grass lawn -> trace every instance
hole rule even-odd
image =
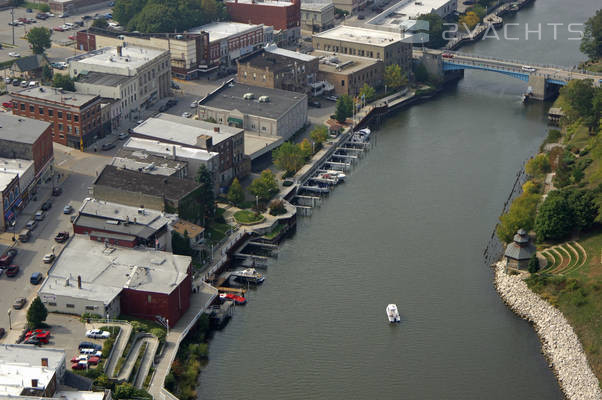
[[[272,239],[276,237],[282,230],[284,226],[280,223],[276,225],[276,227],[269,233],[264,235],[264,237],[268,239]]]
[[[602,242],[602,228],[584,236],[577,242],[584,247],[587,253],[587,261],[582,267],[574,268],[565,276],[542,273],[533,278],[527,280],[529,287],[551,303],[560,309],[576,332],[584,348],[591,366],[600,382],[602,382],[602,266],[601,262]]]
[[[241,210],[234,213],[234,217],[237,222],[244,224],[250,224],[262,221],[265,217],[263,215],[255,213],[254,211],[246,210]]]
[[[220,241],[225,237],[227,232],[231,229],[231,226],[227,224],[223,223],[214,223],[208,228],[208,232],[210,235],[210,240],[212,243],[216,243]]]

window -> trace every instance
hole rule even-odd
[[[62,111],[58,111],[57,113],[57,117],[60,118],[62,118]]]
[[[32,105],[29,106],[29,111],[33,113],[34,111],[35,113],[35,107]]]
[[[148,303],[152,303],[152,296],[150,295],[147,296],[147,301]]]
[[[88,310],[95,310],[96,307],[92,306],[86,306],[85,309]]]
[[[50,306],[55,306],[58,304],[54,302],[48,302],[47,304]]]
[[[68,132],[70,135],[72,131],[72,127],[70,126],[66,127],[68,128]]]
[[[58,124],[58,129],[59,131],[63,131],[63,124],[61,123]]]
[[[71,113],[67,113],[66,116],[67,120],[70,121],[71,121]]]
[[[341,80],[341,86],[344,87],[345,85],[345,81],[343,80]]]
[[[78,127],[74,127],[74,132],[77,136],[79,134],[79,130]]]
[[[41,106],[39,109],[39,114],[42,115],[44,114],[44,110]]]
[[[23,112],[25,109],[25,104],[23,103],[20,104],[20,108]]]
[[[73,117],[74,122],[78,122],[79,120],[79,116],[78,114],[74,114]]]
[[[66,307],[69,308],[75,308],[74,304],[66,304]]]
[[[53,111],[52,109],[48,109],[48,116],[52,116],[51,117],[53,116]]]

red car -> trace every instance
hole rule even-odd
[[[80,362],[72,364],[71,367],[74,370],[80,370],[87,369],[87,362],[85,361],[80,361]]]
[[[60,26],[57,26],[52,28],[54,29],[52,30],[62,32],[65,30]]]
[[[220,299],[225,300],[230,300],[234,301],[236,305],[242,305],[246,304],[247,300],[246,298],[241,296],[230,293],[220,293]]]
[[[6,108],[11,108],[13,107],[13,103],[11,102],[4,102],[3,101],[2,106]]]
[[[444,58],[453,58],[454,56],[453,54],[449,53],[443,53],[442,56]]]
[[[50,331],[41,329],[37,329],[35,330],[31,330],[26,333],[25,337],[27,338],[33,335],[46,334],[49,336],[50,336]]]
[[[93,365],[97,365],[100,361],[100,357],[94,356],[90,356],[88,360],[88,364]]]
[[[73,40],[75,40],[75,36],[73,35],[69,36],[68,35],[68,39]]]
[[[9,265],[6,270],[6,276],[9,277],[14,277],[18,274],[19,270],[19,267],[20,266],[12,264],[14,265]]]

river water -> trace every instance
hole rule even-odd
[[[484,264],[482,254],[520,165],[537,150],[546,133],[545,104],[521,105],[520,95],[527,88],[524,82],[493,73],[467,70],[463,81],[437,98],[399,113],[378,130],[375,146],[350,175],[309,219],[300,218],[296,235],[282,245],[278,259],[270,266],[263,287],[249,293],[249,304],[236,310],[233,320],[211,341],[209,365],[201,373],[199,399],[505,399],[562,399],[562,394],[540,350],[540,343],[531,326],[506,309],[492,286],[492,270]],[[489,40],[465,47],[461,50],[528,61],[572,66],[581,58],[577,41],[565,40],[575,35],[558,27],[558,41],[542,26],[542,40],[524,40],[524,25],[550,22],[583,23],[594,12],[597,1],[540,0],[509,21],[521,24],[511,35],[523,34],[521,41]],[[403,318],[400,325],[386,323],[385,306],[396,302]]]

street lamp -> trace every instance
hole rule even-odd
[[[258,200],[258,195],[255,196],[256,200],[256,210],[259,211]]]
[[[9,330],[12,330],[12,326],[11,315],[12,310],[10,309],[8,309],[8,313],[9,325]]]

